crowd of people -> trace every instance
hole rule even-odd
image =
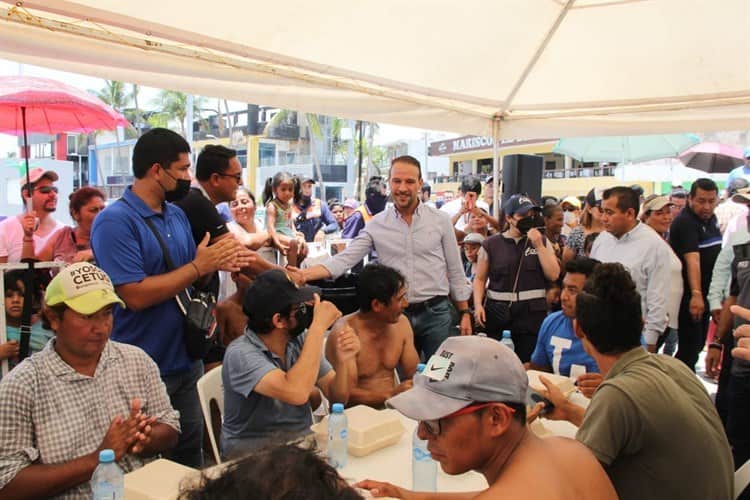
[[[124,471],[135,470],[157,453],[191,467],[202,468],[204,422],[195,386],[201,376],[220,365],[224,396],[220,444],[223,459],[237,460],[220,478],[207,478],[182,498],[208,498],[211,492],[273,491],[274,467],[284,463],[283,491],[310,491],[311,498],[358,498],[360,494],[311,453],[286,444],[308,434],[315,409],[332,402],[394,408],[420,423],[417,431],[445,472],[456,475],[473,469],[486,477],[490,489],[450,498],[733,498],[732,472],[750,459],[748,378],[750,374],[750,270],[749,186],[740,175],[723,193],[711,179],[698,179],[688,188],[646,197],[640,186],[618,186],[561,199],[512,194],[494,214],[492,181],[466,175],[455,198],[438,204],[423,181],[420,163],[410,155],[393,158],[387,176],[369,179],[363,200],[322,200],[314,196],[315,179],[279,172],[266,181],[260,206],[242,183],[242,167],[234,150],[216,145],[200,150],[191,176],[190,146],[181,136],[163,128],[142,134],[133,149],[133,185],[105,208],[106,195],[86,186],[71,195],[69,209],[76,227],[66,227],[55,220],[58,174],[36,168],[20,190],[29,210],[0,222],[0,262],[59,261],[65,265],[48,273],[6,272],[4,300],[8,342],[0,345],[0,359],[9,359],[12,370],[0,380],[0,497],[88,498],[98,450],[111,448]],[[590,405],[579,407],[543,376],[545,403],[529,403],[528,368],[572,378]],[[344,313],[317,284],[355,272],[356,311]],[[536,437],[527,424],[537,418],[564,419],[578,426],[577,439]],[[440,494],[422,495],[374,478],[355,485],[379,497],[440,498]],[[720,381],[715,404],[693,372],[706,343],[706,372]],[[306,262],[311,245],[330,238],[349,242],[324,261]],[[197,299],[215,318],[215,325],[196,331],[191,309]],[[429,362],[425,373],[416,374],[419,360]]]

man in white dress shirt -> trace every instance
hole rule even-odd
[[[639,198],[637,192],[628,187],[620,186],[604,190],[601,208],[603,213],[602,220],[606,230],[595,241],[592,248],[591,257],[602,262],[618,262],[628,269],[641,297],[644,320],[643,335],[649,352],[655,352],[658,339],[668,327],[667,308],[667,299],[670,293],[670,249],[655,231],[637,219],[639,208]]]

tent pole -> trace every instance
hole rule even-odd
[[[499,152],[500,120],[500,116],[494,116],[492,125],[493,147],[493,200],[492,215],[495,217],[499,217],[499,191],[500,181],[499,183],[499,178],[501,170],[499,164]],[[500,221],[501,225],[503,221]]]
[[[29,156],[30,152],[28,144],[26,118],[26,107],[21,105],[21,110],[23,134],[23,148],[24,160],[26,171],[26,175],[27,193],[29,197],[27,201],[27,210],[29,213],[32,209],[32,202],[31,197],[32,197],[30,176],[29,163]]]

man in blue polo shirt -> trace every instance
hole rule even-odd
[[[574,333],[573,320],[575,318],[577,293],[581,291],[586,280],[591,274],[598,262],[585,257],[579,257],[566,263],[561,298],[561,304],[562,310],[551,314],[545,318],[540,329],[535,349],[532,355],[528,368],[538,370],[549,371],[558,375],[571,376],[571,367],[576,366],[581,367],[573,370],[588,373],[599,373],[599,367],[591,356],[585,352],[583,345]]]
[[[335,338],[331,365],[323,355],[325,333],[342,314],[331,302],[320,301],[316,287],[298,287],[283,270],[270,270],[259,275],[246,291],[243,301],[243,311],[248,318],[248,324],[243,335],[231,342],[226,351],[222,372],[224,391],[224,415],[221,439],[222,455],[226,458],[235,458],[276,441],[285,442],[307,433],[312,422],[311,393],[317,394],[316,385],[332,403],[347,403],[351,387],[348,363],[359,353],[360,343],[358,337],[350,327],[343,328]]]
[[[177,447],[169,457],[173,460],[192,467],[202,466],[202,444],[203,422],[195,384],[203,373],[203,361],[191,359],[184,345],[184,318],[175,299],[176,295],[199,279],[220,269],[233,270],[237,243],[232,239],[226,239],[208,247],[209,235],[196,247],[188,220],[183,211],[171,203],[186,194],[190,187],[190,147],[182,137],[170,130],[155,128],[140,137],[133,150],[134,184],[126,190],[121,200],[111,205],[98,216],[92,228],[91,243],[96,262],[110,277],[127,308],[115,307],[111,339],[140,347],[152,357],[158,366],[173,407],[180,412],[181,437]],[[169,270],[160,244],[147,223],[148,218],[168,249],[174,268]]]

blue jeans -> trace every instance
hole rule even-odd
[[[446,298],[432,305],[428,305],[423,309],[417,312],[407,312],[405,313],[411,324],[414,334],[415,347],[420,356],[422,353],[425,361],[431,357],[437,350],[441,343],[450,336],[454,335],[458,332],[452,306],[449,299]]]
[[[667,328],[665,334],[660,338],[658,342],[658,346],[663,346],[663,354],[673,356],[677,349],[678,341],[678,330],[673,328]]]
[[[187,372],[161,377],[164,383],[172,405],[175,410],[179,411],[181,432],[177,446],[166,455],[171,460],[189,467],[201,469],[203,462],[202,446],[203,438],[203,417],[196,387],[197,381],[203,374],[204,366],[202,360],[196,360]]]

